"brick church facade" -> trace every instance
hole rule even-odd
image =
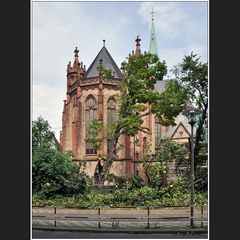
[[[79,51],[76,47],[74,51],[74,62],[67,65],[67,96],[64,105],[62,119],[62,130],[60,133],[60,143],[61,147],[64,152],[69,150],[73,151],[74,155],[73,161],[77,162],[86,161],[86,173],[90,176],[95,176],[95,172],[99,169],[102,159],[107,158],[108,152],[108,145],[106,140],[102,148],[98,150],[94,149],[93,143],[87,141],[88,134],[91,123],[95,118],[102,121],[105,126],[113,122],[116,111],[116,102],[111,96],[119,92],[117,86],[123,79],[122,73],[105,46],[105,40],[103,46],[87,70],[79,58]],[[118,151],[116,158],[111,167],[110,172],[118,176],[126,176],[134,174],[138,174],[146,180],[146,176],[140,160],[143,158],[145,148],[150,145],[153,153],[158,147],[158,141],[160,138],[167,137],[183,144],[188,143],[189,131],[187,121],[181,114],[176,119],[177,126],[169,127],[161,126],[156,120],[153,115],[145,116],[143,125],[149,128],[151,133],[150,136],[140,131],[136,137],[121,136],[119,140],[119,145],[125,146]],[[98,69],[100,65],[107,69],[112,69],[113,76],[111,80],[106,80],[100,76]],[[156,91],[163,91],[167,81],[160,81],[156,86]],[[137,37],[135,51],[131,54],[141,54],[140,43],[140,39]]]

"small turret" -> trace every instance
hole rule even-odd
[[[141,52],[140,45],[141,47],[140,43],[141,39],[139,37],[138,35],[135,41],[136,42],[136,46],[135,55],[137,56],[141,55]]]

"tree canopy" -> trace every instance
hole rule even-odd
[[[200,57],[192,52],[190,55],[184,57],[181,63],[174,67],[173,72],[175,75],[177,80],[181,86],[186,92],[189,100],[197,107],[203,112],[196,117],[197,121],[196,126],[195,124],[196,130],[195,142],[194,155],[195,160],[194,162],[194,166],[196,174],[195,176],[196,184],[197,189],[207,190],[207,168],[202,168],[202,163],[208,159],[207,138],[207,129],[205,126],[208,116],[208,63],[203,63],[200,61]]]
[[[51,131],[51,127],[48,122],[49,121],[44,120],[43,117],[39,116],[36,120],[32,122],[32,147],[33,151],[44,147],[51,147],[54,142],[54,134],[52,130]]]
[[[184,57],[181,63],[174,67],[173,72],[182,88],[184,88],[187,94],[189,100],[203,112],[197,117],[196,131],[195,150],[194,154],[196,159],[195,168],[199,163],[200,150],[202,145],[201,143],[206,140],[205,136],[206,132],[204,128],[204,125],[207,118],[208,108],[208,64],[200,62],[200,57],[192,52],[190,55]]]
[[[150,114],[154,114],[159,117],[160,122],[164,125],[170,125],[174,124],[174,119],[182,109],[182,105],[186,99],[186,94],[184,89],[179,86],[177,82],[168,84],[164,93],[160,93],[154,90],[154,87],[157,81],[162,81],[164,76],[167,74],[167,69],[165,61],[160,61],[157,55],[144,52],[145,53],[138,56],[134,55],[128,57],[127,60],[122,63],[121,69],[125,80],[119,84],[118,87],[121,93],[114,96],[117,100],[118,105],[115,123],[112,124],[110,133],[108,133],[108,138],[110,139],[109,148],[110,150],[106,162],[103,167],[102,184],[105,180],[109,172],[109,170],[115,158],[118,147],[118,140],[121,135],[135,136],[139,131],[149,134],[149,129],[143,125],[143,117],[144,117]],[[110,74],[102,74],[102,77],[106,77]],[[103,142],[98,137],[97,142]],[[96,121],[94,127],[96,130]],[[104,73],[103,69],[100,70]]]

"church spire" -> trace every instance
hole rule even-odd
[[[136,42],[136,46],[135,55],[137,56],[141,55],[141,52],[140,45],[141,47],[140,43],[141,39],[139,37],[138,35],[135,41]]]
[[[150,44],[149,51],[151,54],[155,54],[158,55],[157,45],[156,36],[154,24],[154,18],[153,14],[156,12],[153,12],[153,8],[151,13],[152,15],[151,35],[150,38]]]

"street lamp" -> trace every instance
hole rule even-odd
[[[193,132],[193,128],[196,122],[196,115],[200,114],[201,112],[202,111],[194,107],[191,103],[187,102],[184,107],[184,109],[182,112],[183,115],[187,117],[189,121],[188,122],[191,126],[191,163],[190,167],[191,185],[191,194],[190,213],[190,224],[193,229],[194,225],[194,145]]]

